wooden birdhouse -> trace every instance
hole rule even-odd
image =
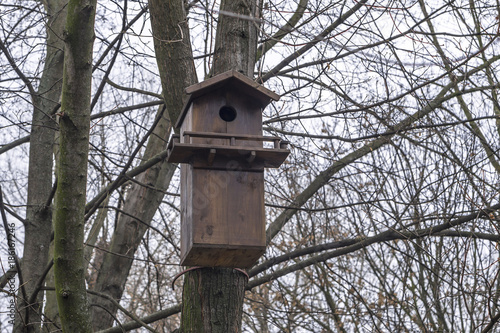
[[[238,72],[229,71],[187,88],[189,98],[175,125],[179,130],[179,135],[173,136],[168,146],[168,162],[181,163],[181,265],[192,266],[216,266],[246,268],[252,266],[264,252],[266,247],[264,195],[264,167],[278,168],[289,154],[287,143],[276,137],[262,136],[262,111],[271,100],[278,100],[279,96]]]

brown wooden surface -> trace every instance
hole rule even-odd
[[[289,150],[285,149],[260,148],[222,145],[198,144],[191,144],[173,143],[172,148],[166,160],[171,163],[192,163],[194,156],[208,160],[208,155],[211,149],[216,149],[216,155],[215,160],[217,160],[218,156],[223,157],[228,161],[234,161],[238,163],[242,166],[246,165],[247,159],[252,151],[255,151],[256,155],[253,164],[270,168],[278,168],[286,159],[290,152]],[[210,168],[207,162],[206,167]],[[212,168],[221,168],[220,166]]]
[[[193,242],[192,237],[192,166],[187,164],[182,164],[181,167],[181,190],[180,188],[181,194],[181,255],[188,252],[192,247]]]
[[[265,219],[264,196],[264,172],[232,172],[231,178],[227,188],[227,194],[228,206],[227,219],[228,241],[230,245],[251,246],[265,246]]]
[[[169,153],[167,160],[172,163],[185,163],[181,168],[181,259],[183,265],[241,267],[249,267],[265,252],[264,167],[279,167],[289,154],[289,149],[281,149],[279,137],[262,137],[262,109],[273,99],[278,99],[277,95],[237,72],[230,71],[203,82],[187,88],[190,98],[176,126],[180,127],[180,137],[174,137],[168,145]],[[237,115],[233,120],[220,116],[220,111],[224,107],[233,108]],[[271,141],[270,146],[262,143],[267,141]]]
[[[214,93],[212,94],[199,97],[193,104],[190,114],[192,118],[192,127],[187,131],[204,132],[227,133],[227,123],[219,117],[219,112],[220,108],[225,105],[225,98],[219,94]],[[221,144],[229,144],[226,139],[206,138],[193,138],[192,143]]]
[[[222,138],[226,139],[229,138],[234,138],[238,140],[251,141],[267,141],[271,142],[277,140],[281,141],[281,138],[277,136],[254,135],[252,134],[228,133],[206,132],[183,131],[183,136],[188,136],[192,138],[197,138],[195,137],[203,138],[207,137]],[[187,142],[182,142],[185,143]]]
[[[241,247],[235,248],[222,248],[219,246],[214,247],[198,245],[193,247],[189,253],[185,253],[185,256],[181,258],[181,265],[186,266],[222,267],[249,268],[253,266],[265,251],[265,246],[261,247],[251,247],[245,248]]]
[[[238,140],[251,141],[268,141],[281,140],[279,137],[275,136],[251,135],[253,134],[230,133],[205,132],[188,131],[184,131],[182,135],[188,135],[191,137],[204,137],[227,138],[234,138]],[[185,143],[187,142],[182,142]]]
[[[204,95],[199,97],[194,100],[186,115],[189,125],[182,125],[181,136],[185,131],[206,132],[234,134],[262,135],[262,109],[252,98],[244,94],[239,94],[234,88],[230,87],[225,89],[220,89],[212,91],[209,95]],[[219,112],[222,107],[232,107],[236,112],[236,118],[232,121],[225,121],[220,117]],[[194,143],[202,143],[225,144],[224,140],[206,137],[208,138],[198,138],[192,141]],[[249,146],[259,146],[259,142],[243,142],[242,145]],[[180,142],[184,142],[182,137]]]
[[[207,157],[205,154],[197,154],[192,157],[190,164],[196,169],[203,169],[226,170],[235,171],[233,170],[244,171],[263,172],[265,168],[262,160],[255,160],[251,161],[251,152],[243,157],[239,156],[239,160],[234,158],[221,155],[216,153],[212,162],[210,159],[210,152]],[[214,150],[217,152],[215,149],[211,149],[210,151]]]
[[[255,172],[196,169],[189,166],[182,169],[183,184],[181,198],[183,204],[181,230],[181,256],[183,265],[245,267],[254,263],[265,249],[265,221],[263,172]],[[222,257],[218,258],[221,253],[225,253]],[[237,262],[238,266],[231,266]],[[185,204],[190,207],[184,208]]]
[[[193,202],[193,212],[192,216],[193,234],[193,244],[213,244],[228,245],[229,241],[227,223],[228,218],[227,213],[230,208],[228,204],[227,189],[230,183],[231,176],[228,172],[215,170],[197,169],[193,169],[193,186],[192,190]]]
[[[262,101],[279,100],[280,96],[244,75],[236,71],[232,70],[220,74],[199,83],[197,83],[186,88],[186,93],[189,94],[194,95],[207,92],[225,85],[234,84],[236,82],[242,86],[242,92],[262,95]]]
[[[227,122],[227,129],[226,133],[231,134],[262,135],[262,107],[256,103],[253,97],[239,92],[234,89],[228,89],[226,92],[226,104],[234,108],[237,112],[237,116],[235,120],[231,122]],[[256,147],[261,146],[261,142],[249,141],[244,141],[239,144],[245,146],[252,146]]]
[[[185,117],[181,127],[180,128],[180,142],[183,142],[184,138],[183,133],[185,131],[192,131],[193,126],[192,123],[192,104],[187,111],[185,115]]]

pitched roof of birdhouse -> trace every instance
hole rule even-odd
[[[272,100],[278,101],[280,96],[266,88],[248,77],[236,71],[232,70],[215,76],[204,81],[187,87],[185,91],[189,96],[176,123],[176,127],[180,127],[192,101],[196,98],[227,85],[240,90],[244,93],[256,99],[261,105],[263,107],[267,106]]]

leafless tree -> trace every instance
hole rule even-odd
[[[498,1],[374,1],[360,0],[338,1],[309,0],[283,1],[123,1],[97,1],[90,107],[90,138],[85,215],[86,280],[94,331],[120,332],[129,330],[171,332],[180,327],[189,331],[181,316],[181,304],[188,305],[192,298],[182,295],[179,261],[179,192],[177,166],[165,162],[165,148],[185,98],[184,88],[227,69],[239,70],[282,96],[264,111],[264,129],[291,142],[292,153],[282,167],[266,172],[267,252],[244,278],[227,269],[188,272],[184,279],[208,279],[220,273],[225,281],[235,281],[244,296],[241,319],[234,319],[244,332],[413,332],[491,332],[498,328],[500,284],[498,260],[500,160],[499,50],[500,8]],[[15,332],[51,332],[61,328],[54,291],[51,247],[55,189],[61,109],[60,105],[66,0],[24,1],[10,0],[0,4],[0,179],[6,224],[16,223],[15,240],[20,270],[8,267],[9,242],[2,242],[2,290],[13,275],[17,276]],[[4,292],[5,309],[13,294]],[[2,324],[1,329],[9,332],[13,326]]]

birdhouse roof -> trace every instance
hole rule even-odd
[[[263,108],[269,104],[273,100],[278,101],[280,96],[266,88],[248,77],[236,71],[232,70],[215,76],[204,81],[190,86],[185,89],[185,91],[189,96],[176,123],[176,127],[180,127],[192,101],[201,96],[209,93],[226,85],[240,90],[244,93],[256,99],[260,103]]]

